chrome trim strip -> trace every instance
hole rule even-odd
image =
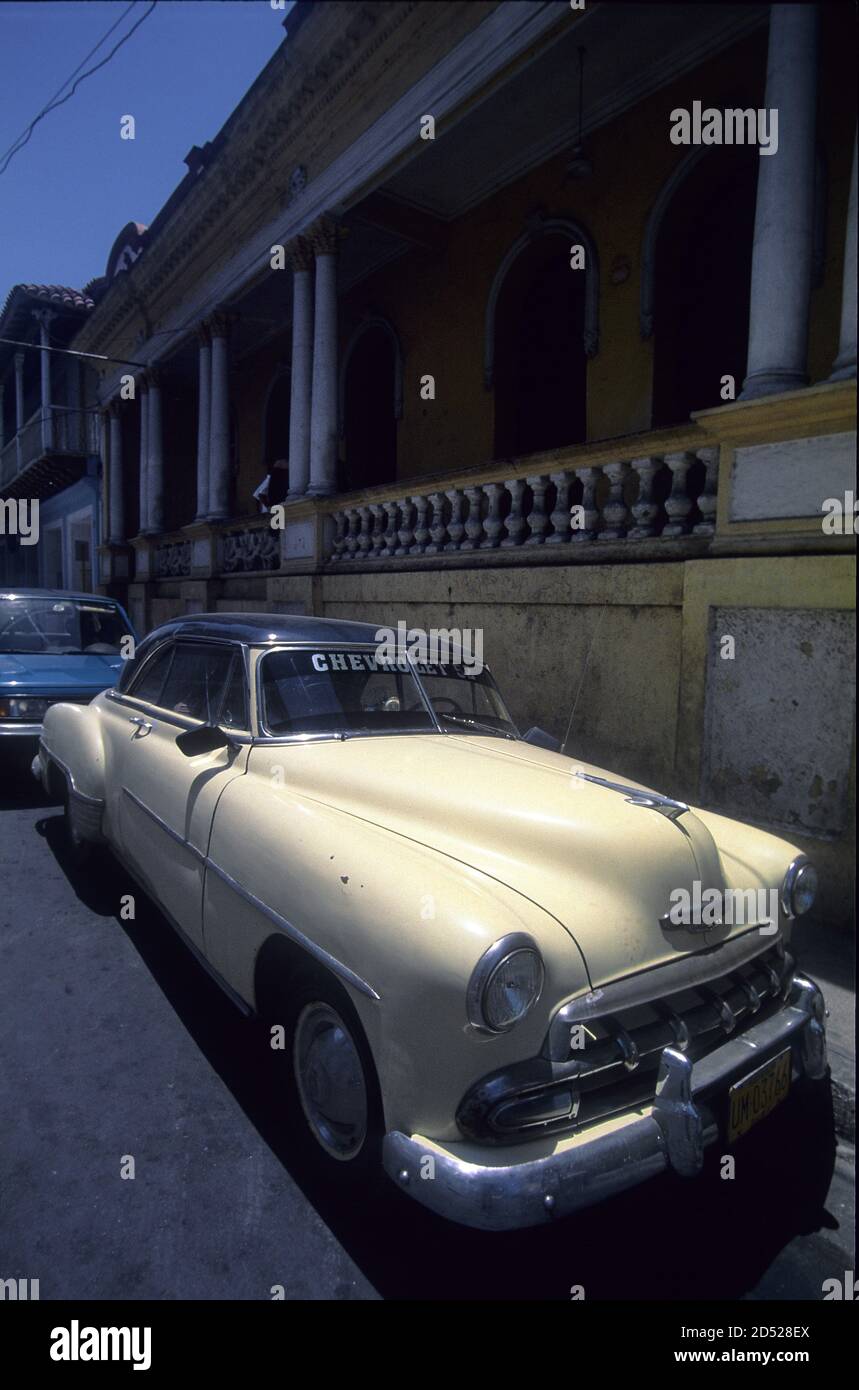
[[[689,805],[658,793],[640,789],[626,784],[617,783],[592,774],[578,771],[575,776],[619,793],[627,793],[626,800],[629,804],[655,810],[674,822],[683,814],[690,811]]]
[[[315,943],[287,920],[248,890],[208,857],[205,864],[234,891],[310,954],[352,986],[375,1002],[379,1002],[381,997],[371,985],[347,966]]]
[[[205,863],[207,857],[193,843],[176,831],[126,787],[122,785],[122,791],[125,796],[157,825],[171,839],[186,849],[199,861]]]
[[[26,723],[22,721],[16,723],[10,722],[6,723],[0,722],[0,737],[7,736],[13,736],[40,737],[44,726],[40,723]]]
[[[147,896],[151,898],[157,909],[187,948],[206,972],[245,1017],[252,1017],[254,1010],[227,982],[209,961],[171,914],[153,897],[151,891],[136,872],[126,861],[122,859],[122,866]]]
[[[64,762],[51,752],[49,748],[40,739],[40,750],[44,750],[46,755],[65,776],[71,793],[76,799],[86,804],[91,805],[103,810],[105,806],[105,799],[92,796],[79,790],[75,783],[73,774],[69,768]]]
[[[123,786],[122,791],[133,803],[167,834],[170,839],[187,849],[206,869],[210,869],[240,896],[311,955],[360,992],[378,1003],[381,996],[360,976],[306,936],[272,908],[245,888],[226,871],[184,837],[178,833],[127,788]]]

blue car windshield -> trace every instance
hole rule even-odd
[[[0,654],[103,655],[121,654],[121,640],[130,634],[122,614],[113,604],[93,598],[70,599],[26,597],[0,597]]]

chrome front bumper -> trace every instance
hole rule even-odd
[[[792,1051],[792,1078],[822,1079],[826,1073],[825,1007],[821,991],[809,978],[796,974],[788,1003],[777,1014],[733,1037],[693,1064],[678,1048],[666,1047],[662,1053],[654,1102],[611,1126],[602,1125],[591,1139],[585,1130],[571,1147],[551,1155],[501,1166],[483,1165],[462,1159],[446,1147],[395,1131],[386,1134],[383,1147],[383,1168],[399,1187],[437,1213],[462,1224],[488,1230],[513,1229],[541,1224],[595,1203],[668,1169],[692,1177],[703,1167],[705,1147],[717,1140],[720,1131],[707,1101],[723,1096],[728,1086],[747,1075],[788,1044]]]

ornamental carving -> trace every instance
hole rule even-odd
[[[221,561],[220,568],[223,573],[245,573],[279,568],[280,562],[279,532],[269,525],[231,531],[222,536],[220,543]]]
[[[161,578],[189,577],[191,570],[191,545],[190,540],[168,544],[158,547],[155,552],[155,578]]]

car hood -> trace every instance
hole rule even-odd
[[[114,684],[123,663],[119,654],[91,654],[69,655],[29,653],[0,654],[0,689],[12,694],[51,695],[58,692],[89,691],[95,693]]]
[[[489,737],[412,735],[386,738],[357,738],[283,748],[285,784],[299,794],[326,803],[426,845],[483,872],[530,899],[555,917],[580,946],[593,987],[726,939],[727,927],[703,933],[661,926],[660,921],[669,911],[673,889],[726,888],[722,863],[712,833],[692,810],[674,820],[652,809],[631,805],[623,794],[574,775],[581,771],[639,789],[640,783],[526,744]]]

